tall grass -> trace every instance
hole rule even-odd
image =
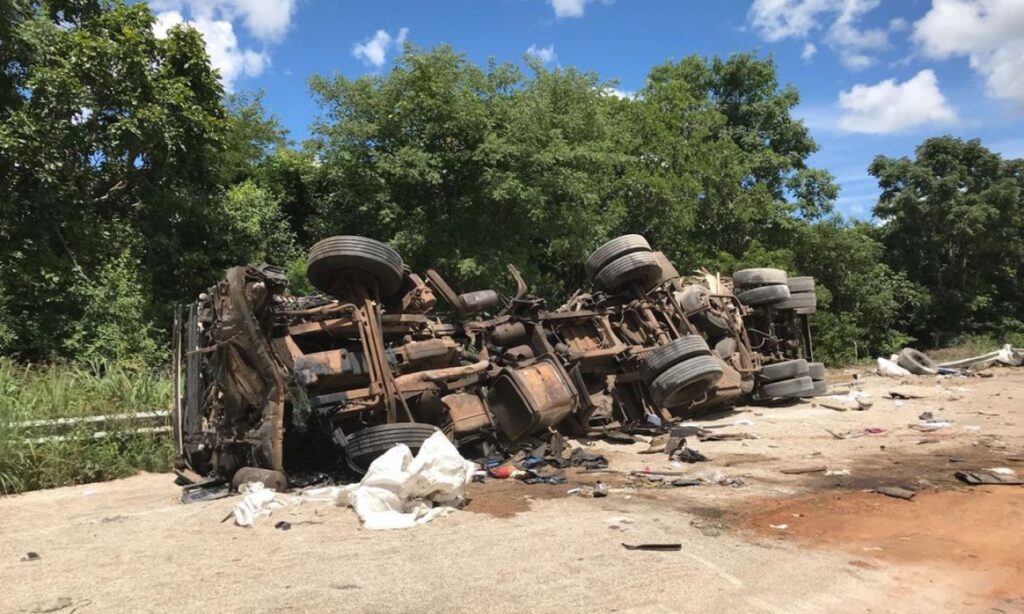
[[[137,434],[129,432],[133,425],[129,422],[107,424],[105,429],[110,435],[101,439],[93,439],[91,425],[81,425],[62,431],[63,440],[32,443],[28,440],[37,435],[14,425],[25,421],[137,412],[169,409],[172,400],[171,381],[167,376],[152,372],[134,371],[103,363],[83,365],[22,365],[0,357],[0,493],[8,494],[37,489],[123,477],[139,470],[157,471],[169,468],[172,454],[171,438],[165,434]]]

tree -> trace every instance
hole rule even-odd
[[[950,137],[929,138],[916,149],[915,159],[876,157],[869,169],[883,191],[873,214],[881,221],[876,233],[887,248],[885,259],[896,270],[905,271],[908,279],[924,287],[933,298],[914,333],[938,345],[964,332],[1001,334],[1024,331],[1024,165],[1024,160],[1006,160],[982,146],[978,140],[965,141]]]
[[[596,76],[571,69],[548,71],[533,63],[534,78],[526,79],[512,65],[491,63],[485,71],[444,45],[426,53],[408,47],[387,76],[352,79],[315,77],[311,84],[328,116],[315,126],[312,149],[320,165],[316,199],[320,209],[313,224],[319,237],[342,233],[364,234],[393,243],[413,267],[435,266],[452,277],[456,287],[468,288],[505,283],[505,263],[516,262],[540,290],[557,294],[578,277],[566,264],[579,262],[592,241],[594,229],[599,228],[616,156],[612,145],[608,105]]]

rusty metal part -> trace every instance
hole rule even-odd
[[[472,434],[493,426],[493,420],[484,400],[480,395],[460,392],[443,396],[440,401],[447,407],[453,426],[453,433],[458,436]]]
[[[485,312],[493,312],[497,309],[501,302],[500,298],[496,291],[489,289],[460,294],[458,299],[464,313],[468,315],[473,315]]]
[[[429,282],[452,307],[460,319],[465,319],[466,315],[463,310],[459,297],[438,272],[433,269],[427,269],[426,275]]]
[[[486,371],[490,364],[489,360],[480,360],[475,363],[446,368],[415,372],[394,378],[394,385],[399,391],[408,392],[433,388],[429,384],[475,375]]]
[[[431,311],[436,303],[436,299],[432,290],[423,281],[419,276],[414,273],[408,272],[405,277],[408,288],[403,295],[401,302],[402,311],[408,313],[427,313]]]
[[[503,369],[495,379],[488,393],[488,402],[497,424],[509,439],[513,441],[525,435],[557,424],[567,417],[578,405],[578,394],[561,365],[553,357],[543,357],[534,364],[524,367]]]
[[[491,337],[494,343],[500,346],[506,346],[518,343],[524,340],[527,335],[526,327],[523,322],[516,321],[512,322],[505,322],[494,327]]]

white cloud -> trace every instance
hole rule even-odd
[[[908,22],[903,18],[898,17],[890,20],[889,27],[890,31],[896,32],[906,30],[909,26]]]
[[[810,42],[806,42],[801,53],[801,58],[808,61],[817,53],[817,48],[814,44]]]
[[[169,29],[178,25],[186,25],[194,28],[202,34],[212,66],[219,71],[226,90],[232,92],[235,81],[242,76],[259,76],[270,64],[270,56],[267,50],[241,46],[235,31],[234,22],[240,21],[250,36],[265,44],[280,42],[290,26],[297,0],[151,0],[150,7],[157,12],[154,33],[159,37],[165,37]]]
[[[525,52],[526,55],[534,57],[545,64],[557,61],[557,55],[552,44],[545,47],[538,47],[534,44],[532,44]]]
[[[839,54],[840,60],[849,68],[856,70],[870,65],[874,60],[870,54],[887,48],[889,44],[887,31],[880,29],[863,29],[858,25],[863,16],[878,6],[880,0],[754,0],[748,15],[750,22],[766,41],[775,42],[789,38],[806,39],[813,33],[826,27],[829,21],[824,41]]]
[[[582,17],[584,14],[585,5],[594,0],[547,0],[554,10],[556,18],[575,17]]]
[[[621,99],[630,100],[640,99],[635,91],[623,90],[612,87],[606,87],[601,90],[602,95],[611,96]]]
[[[984,78],[990,95],[1024,103],[1024,4],[1018,0],[933,0],[932,7],[914,26],[913,38],[926,56],[936,59],[944,59],[955,56],[969,57],[970,66]]]
[[[231,22],[241,20],[249,34],[263,42],[279,42],[287,32],[296,7],[296,0],[151,0],[149,4],[154,11],[161,12],[173,11],[183,14],[186,10],[195,20],[204,19],[208,21],[222,20]]]
[[[838,53],[843,64],[853,70],[862,69],[873,63],[873,58],[865,52],[880,51],[888,47],[888,33],[882,29],[860,29],[857,24],[861,17],[878,6],[880,0],[843,0],[840,13],[830,28],[826,40]]]
[[[157,15],[153,32],[159,37],[165,37],[168,30],[177,25],[184,25],[195,28],[203,37],[212,68],[219,71],[223,83],[227,91],[233,91],[234,82],[241,76],[259,76],[271,62],[267,52],[240,47],[231,22],[223,20],[212,20],[205,18],[199,18],[187,22],[178,11],[168,11]]]
[[[835,10],[835,0],[755,0],[750,9],[749,17],[752,24],[768,42],[774,42],[789,38],[800,38],[808,36],[811,31],[820,27],[818,20],[824,14]]]
[[[893,79],[884,80],[874,85],[859,84],[839,94],[839,105],[844,111],[838,122],[838,129],[849,132],[883,134],[898,132],[926,123],[951,123],[957,120],[956,112],[948,103],[939,89],[937,79],[932,70],[921,70],[915,77],[899,84]]]
[[[377,30],[375,34],[361,43],[357,43],[353,46],[352,55],[366,64],[379,67],[385,64],[389,50],[393,49],[400,51],[407,38],[410,29],[402,27],[394,37],[384,30]]]

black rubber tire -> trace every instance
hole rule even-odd
[[[422,423],[395,423],[369,427],[353,433],[347,437],[345,451],[349,461],[349,465],[355,469],[364,472],[371,462],[398,444],[406,444],[415,456],[424,441],[439,430],[436,426]]]
[[[337,274],[351,272],[369,276],[378,283],[381,298],[386,298],[392,295],[400,288],[404,274],[402,257],[387,244],[366,237],[343,235],[325,238],[317,243],[308,251],[307,277],[315,288],[325,293],[331,293]]]
[[[818,381],[824,380],[826,376],[826,370],[824,364],[819,362],[811,362],[807,364],[808,374],[813,380]]]
[[[657,407],[668,408],[680,406],[692,402],[709,390],[720,380],[723,374],[723,370],[718,361],[710,356],[698,356],[679,363],[660,374],[650,385],[649,390],[652,399]]]
[[[648,242],[643,236],[635,234],[629,234],[612,239],[601,245],[586,259],[584,266],[587,276],[591,278],[609,263],[624,255],[639,252],[651,252],[652,250]]]
[[[810,276],[800,276],[798,277],[788,277],[786,283],[792,294],[808,292],[813,293],[815,288],[814,278]]]
[[[792,293],[791,289],[791,294],[789,298],[774,305],[774,308],[779,310],[794,309],[801,309],[816,308],[816,295],[812,292]]]
[[[737,350],[738,345],[736,341],[733,337],[725,337],[718,341],[715,346],[715,353],[724,360],[728,360]]]
[[[645,382],[650,383],[659,375],[669,368],[685,360],[698,356],[710,355],[711,351],[705,340],[695,334],[675,339],[647,353],[642,360],[640,367],[641,376]]]
[[[771,364],[765,365],[760,372],[760,380],[767,382],[774,382],[786,380],[804,376],[808,376],[809,370],[808,363],[803,359],[794,359]]]
[[[904,348],[900,353],[898,357],[897,364],[907,370],[916,375],[933,375],[937,373],[937,364],[925,354],[912,348]]]
[[[740,292],[737,297],[742,303],[749,306],[772,305],[785,301],[790,298],[790,293],[788,287],[784,285],[768,285],[754,288]]]
[[[608,264],[595,275],[593,280],[594,286],[598,289],[608,291],[614,291],[631,282],[637,282],[645,289],[658,279],[661,270],[655,258],[651,252],[635,252],[621,257]]]
[[[804,395],[802,396],[808,397],[812,397],[823,396],[828,394],[827,385],[825,381],[819,380],[812,380],[812,390]]]
[[[787,275],[785,271],[779,269],[769,268],[753,268],[736,271],[732,276],[735,287],[740,288],[749,288],[770,285],[785,285],[787,282]]]
[[[761,384],[757,392],[758,398],[762,399],[779,398],[786,398],[803,397],[814,391],[813,380],[808,376],[804,376],[796,378]]]
[[[696,326],[713,338],[731,332],[726,318],[718,312],[712,309],[708,309],[690,316],[695,326]],[[708,288],[698,285],[692,285],[684,288],[679,294],[679,303],[687,313],[695,312],[704,306],[702,297],[711,293]]]

